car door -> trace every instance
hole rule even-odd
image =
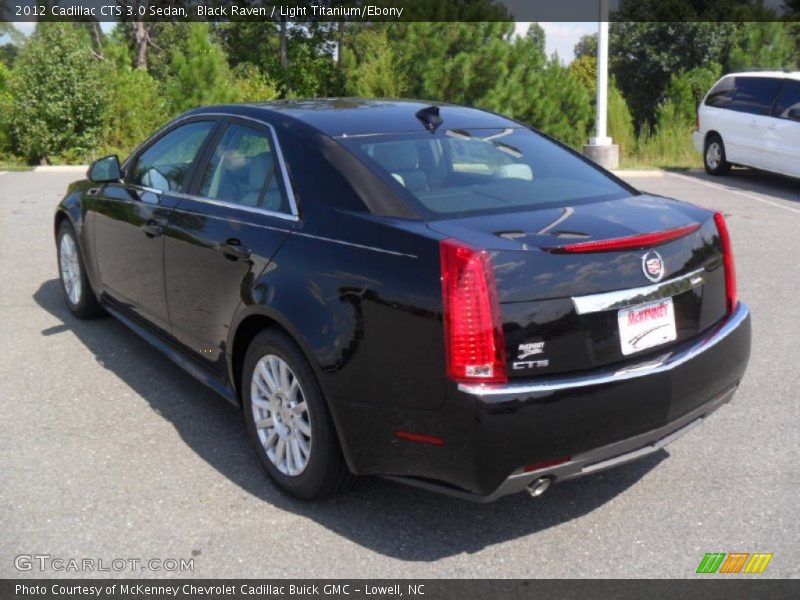
[[[800,176],[800,81],[787,79],[772,108],[770,119],[765,131],[765,139],[763,151],[765,169],[794,176]]]
[[[201,159],[189,194],[184,196],[171,215],[166,234],[165,257],[166,292],[173,335],[207,367],[221,375],[225,372],[225,351],[232,320],[240,303],[249,300],[254,292],[250,285],[270,263],[271,259],[298,219],[296,207],[273,129],[267,125],[245,119],[231,118],[226,121]]]
[[[103,291],[123,309],[145,319],[161,330],[168,331],[168,317],[164,289],[163,264],[163,230],[173,209],[179,201],[178,195],[189,181],[189,176],[195,160],[219,120],[205,118],[182,123],[168,130],[149,143],[125,164],[124,181],[90,189],[87,193],[88,204],[93,215],[95,253]]]
[[[782,80],[770,77],[746,76],[736,76],[734,96],[729,106],[731,112],[727,120],[727,126],[730,132],[728,136],[722,134],[726,150],[726,157],[729,162],[760,168],[763,166],[763,149],[765,144],[764,133],[771,120],[769,111],[781,87]]]

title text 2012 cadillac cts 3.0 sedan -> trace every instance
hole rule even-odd
[[[642,194],[565,147],[519,123],[491,113],[452,105],[341,99],[211,107],[190,111],[161,129],[120,165],[115,156],[94,162],[86,180],[72,184],[54,216],[58,259],[67,305],[79,318],[109,312],[210,387],[243,408],[247,428],[265,468],[280,488],[300,498],[321,497],[339,490],[355,475],[379,475],[467,498],[487,501],[522,489],[539,496],[550,484],[627,462],[663,447],[731,398],[750,357],[749,309],[737,299],[731,244],[722,215],[671,199]]]

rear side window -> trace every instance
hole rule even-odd
[[[504,129],[440,130],[433,134],[426,132],[347,139],[340,141],[375,170],[406,190],[414,200],[414,208],[428,219],[444,218],[517,211],[546,207],[561,207],[580,202],[631,196],[630,191],[600,171],[555,143],[529,130],[508,128]]]
[[[160,138],[150,146],[138,157],[131,179],[132,183],[161,191],[177,191],[182,189],[192,163],[207,137],[217,123],[213,121],[196,121],[177,127]]]
[[[706,97],[705,104],[708,106],[724,108],[729,106],[733,98],[735,88],[734,85],[735,81],[733,77],[727,77],[720,80],[712,89]]]
[[[782,85],[782,80],[773,78],[761,77],[735,77],[735,93],[732,101],[728,107],[733,110],[759,115],[767,115]]]
[[[800,110],[800,81],[790,80],[786,80],[780,93],[774,104],[771,115],[782,118],[790,118],[794,120],[800,120],[795,117],[796,113],[789,114],[792,109],[796,111]]]
[[[203,197],[246,206],[262,208],[274,212],[289,212],[289,207],[279,185],[277,165],[270,133],[263,129],[236,124],[232,124],[227,127],[212,156],[202,176],[199,193]]]

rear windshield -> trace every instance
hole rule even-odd
[[[418,211],[429,219],[446,218],[565,206],[581,202],[599,201],[633,195],[630,191],[575,155],[544,137],[528,129],[502,129],[440,130],[432,134],[425,132],[340,139],[343,143],[388,180],[391,185],[402,187],[413,197]]]

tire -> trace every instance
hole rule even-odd
[[[731,164],[727,162],[726,157],[724,144],[720,136],[716,134],[711,134],[706,138],[703,157],[705,170],[708,174],[716,176],[726,175],[730,173],[731,168]]]
[[[294,342],[281,332],[269,329],[258,334],[248,347],[242,371],[241,388],[245,423],[252,442],[262,464],[273,481],[286,493],[301,500],[321,499],[341,491],[355,479],[346,464],[325,399],[312,369]]]
[[[74,228],[69,221],[64,219],[59,226],[57,236],[57,257],[61,286],[67,306],[74,315],[82,319],[91,319],[102,315],[103,311],[90,284],[86,273],[85,264]]]

